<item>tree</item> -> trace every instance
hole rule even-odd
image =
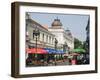
[[[87,51],[85,52],[89,52],[89,46],[87,42],[85,40],[83,43],[83,49]]]
[[[76,38],[74,38],[74,48],[83,48],[83,45],[81,41]]]

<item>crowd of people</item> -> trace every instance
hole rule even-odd
[[[51,66],[55,65],[53,66],[60,65],[76,65],[89,64],[89,54],[85,53],[83,54],[75,55],[69,56],[71,55],[65,56],[61,55],[63,56],[57,56],[49,54],[51,55],[34,54],[29,54],[28,58],[26,60],[26,66]]]

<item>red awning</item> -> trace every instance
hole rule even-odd
[[[34,48],[30,48],[32,49],[26,49],[27,54],[28,53],[37,54],[46,54],[49,53],[45,50],[41,48],[36,48],[38,49]]]

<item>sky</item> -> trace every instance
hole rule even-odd
[[[62,23],[63,27],[65,30],[68,29],[69,29],[74,37],[82,41],[85,41],[86,39],[86,28],[88,21],[89,15],[83,15],[79,14],[81,15],[77,14],[79,15],[75,14],[62,14],[56,13],[58,14],[48,13],[38,13],[32,12],[30,13],[29,11],[28,15],[29,14],[31,18],[42,25],[46,25],[50,27],[51,27],[51,25],[55,18],[56,20],[56,18],[60,19],[61,23]]]

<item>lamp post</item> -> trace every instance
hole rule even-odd
[[[36,53],[37,51],[37,39],[40,34],[40,32],[37,28],[37,25],[34,31],[33,29],[33,39],[35,35],[36,39]]]
[[[55,50],[57,50],[57,47],[58,41],[55,37]],[[56,58],[55,60],[55,66],[56,64]]]
[[[58,40],[55,38],[55,51],[57,48]]]

